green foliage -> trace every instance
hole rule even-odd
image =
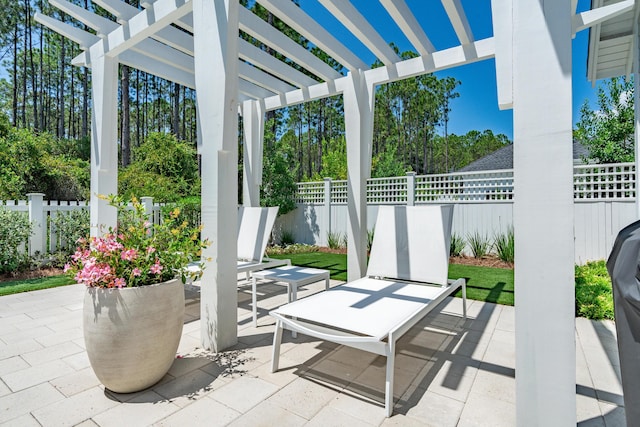
[[[291,245],[295,243],[295,236],[294,234],[291,230],[283,229],[280,232],[280,241],[281,245],[286,246],[287,246]]]
[[[37,134],[25,129],[4,128],[0,119],[0,199],[24,199],[27,193],[34,192],[44,193],[46,199],[61,200],[83,200],[87,198],[89,193],[89,163],[76,157],[74,152],[67,152],[64,146],[47,133]]]
[[[269,257],[281,255],[295,254],[315,252],[318,252],[319,248],[318,246],[298,243],[294,243],[292,244],[280,246],[278,245],[267,247],[266,252]]]
[[[347,178],[346,140],[345,140],[344,136],[339,138],[332,144],[330,144],[325,141],[322,143],[328,148],[323,152],[322,159],[322,177],[319,173],[315,173],[311,180],[318,181],[326,177],[329,177],[338,180],[346,180]]]
[[[81,238],[85,239],[89,237],[90,229],[90,214],[88,209],[77,209],[66,212],[62,211],[58,212],[56,216],[50,216],[50,224],[56,231],[61,243],[66,243],[66,245],[60,245],[60,252],[67,255],[72,254],[75,250],[78,242]]]
[[[270,153],[265,144],[265,154],[263,166],[263,176],[261,190],[261,206],[279,206],[279,215],[283,215],[291,211],[296,208],[294,196],[297,189],[295,175],[291,165],[294,161],[293,153],[291,149],[282,143],[276,143],[275,151],[274,149]]]
[[[384,151],[382,151],[372,159],[372,178],[378,178],[400,176],[404,175],[412,169],[406,167],[404,163],[398,157],[397,152],[397,148],[395,144],[389,144]]]
[[[345,246],[344,242],[345,238],[342,233],[328,231],[327,234],[327,243],[329,248],[334,249],[339,249]]]
[[[510,263],[514,263],[515,250],[514,231],[513,226],[509,226],[506,233],[496,234],[494,237],[494,246],[497,254],[499,258],[503,261]]]
[[[185,142],[178,141],[173,135],[161,133],[151,133],[141,146],[133,150],[133,162],[121,172],[119,178],[119,191],[125,198],[149,196],[154,198],[154,202],[174,202],[184,197],[199,194],[200,190],[200,184],[195,150]]]
[[[47,289],[62,286],[69,285],[74,283],[73,279],[63,275],[54,276],[31,279],[0,282],[0,296],[8,295],[25,292],[36,290]]]
[[[370,252],[372,247],[372,244],[374,239],[375,231],[375,227],[374,229],[368,230],[367,231],[367,251]]]
[[[161,210],[163,217],[168,217],[177,207],[179,212],[177,218],[177,222],[183,223],[185,220],[190,228],[196,228],[200,226],[201,222],[201,198],[196,196],[186,197],[178,200],[174,203],[167,204],[162,206]]]
[[[29,238],[32,233],[32,226],[25,213],[9,211],[9,210],[0,206],[0,274],[22,271],[30,267],[31,260],[26,250]]]
[[[595,320],[604,319],[614,319],[613,297],[611,281],[607,271],[605,261],[590,262],[585,265],[575,267],[576,316],[584,317]]]
[[[467,239],[468,242],[473,255],[476,258],[481,258],[489,253],[491,246],[491,241],[489,237],[485,235],[480,233],[478,230],[473,233],[468,234]]]
[[[451,237],[450,248],[450,256],[456,256],[454,257],[460,256],[466,245],[466,243],[463,237],[456,233],[453,233]]]
[[[581,116],[573,136],[590,150],[590,158],[599,163],[607,163],[630,162],[634,160],[634,97],[633,80],[619,77],[608,80],[598,88],[598,110],[592,111],[587,100],[580,109]]]

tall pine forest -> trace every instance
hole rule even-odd
[[[77,45],[42,26],[32,18],[37,11],[87,31],[91,30],[42,0],[0,0],[5,15],[0,24],[0,57],[4,71],[0,76],[0,199],[23,199],[28,192],[44,192],[48,199],[85,199],[88,195],[91,92],[91,74],[89,70],[71,65],[71,59],[81,52]],[[121,64],[119,72],[119,136],[120,192],[154,196],[159,200],[170,201],[199,194],[195,91]],[[398,176],[412,170],[419,174],[445,173],[456,170],[510,142],[504,134],[495,135],[489,130],[480,130],[458,135],[448,132],[450,112],[455,108],[460,80],[425,75],[379,86],[376,91],[372,177]],[[291,192],[295,181],[317,180],[326,177],[346,179],[346,150],[342,96],[336,96],[268,112],[266,116],[264,147],[264,183],[263,196],[268,198],[279,192]],[[344,75],[348,71],[253,1],[240,0],[244,5]],[[242,37],[268,53],[310,75],[307,71],[241,31]],[[71,2],[113,20],[113,16],[88,0],[71,0]],[[240,152],[238,158],[242,161],[242,123],[241,119],[238,132]],[[400,52],[392,45],[404,59],[416,55],[411,52]],[[133,6],[141,8],[139,0],[125,0]]]

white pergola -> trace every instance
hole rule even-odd
[[[94,30],[94,34],[40,14],[36,20],[79,44],[84,52],[72,60],[75,65],[92,68],[91,220],[92,233],[98,233],[99,225],[115,225],[117,213],[96,195],[117,193],[117,121],[118,63],[125,64],[197,90],[198,147],[202,157],[202,206],[203,236],[214,242],[203,255],[212,259],[203,274],[201,296],[202,347],[218,351],[237,343],[236,236],[238,113],[242,113],[245,130],[243,203],[258,206],[262,171],[262,145],[265,111],[342,93],[344,101],[348,172],[348,279],[362,278],[366,270],[366,179],[370,176],[375,90],[377,85],[495,57],[499,106],[514,113],[514,181],[516,186],[514,225],[516,232],[516,364],[517,420],[519,425],[570,425],[576,422],[572,144],[572,37],[579,31],[592,27],[592,41],[609,20],[629,17],[633,23],[626,55],[637,59],[637,7],[635,0],[611,1],[592,0],[592,10],[576,14],[577,0],[491,0],[493,36],[476,40],[459,0],[440,0],[460,44],[438,51],[406,0],[372,0],[369,6],[389,15],[416,50],[418,57],[402,61],[376,29],[349,0],[317,0],[385,65],[374,70],[304,10],[288,0],[255,0],[346,68],[346,76],[338,72],[234,0],[143,0],[141,11],[120,0],[92,0],[113,15],[116,21],[103,18],[64,0],[48,2]],[[240,29],[315,75],[313,79],[238,37]],[[590,61],[595,61],[608,39],[598,40],[599,46],[590,47]],[[637,67],[627,64],[624,73],[637,72]]]

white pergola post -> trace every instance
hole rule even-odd
[[[640,44],[638,39],[640,35],[638,30],[639,26],[637,18],[634,23],[633,40],[633,62],[634,92],[634,125],[635,161],[635,195],[636,217],[640,219],[640,206],[639,181],[638,177],[640,176],[640,80]]]
[[[366,184],[371,172],[371,148],[373,136],[373,126],[375,95],[373,84],[368,83],[363,72],[358,69],[349,73],[346,80],[343,94],[344,99],[345,130],[347,149],[347,184],[348,206],[347,249],[347,277],[349,281],[355,280],[364,276],[367,268],[367,215]]]
[[[118,59],[104,54],[102,43],[98,43],[91,47],[92,95],[91,170],[90,193],[90,230],[91,236],[98,236],[107,231],[108,227],[115,227],[117,223],[117,208],[108,205],[107,201],[99,197],[117,193],[118,167],[118,148],[117,144],[118,114]]]
[[[247,100],[242,103],[244,137],[243,164],[243,206],[260,206],[260,186],[262,182],[262,155],[264,136],[264,122],[265,118],[264,109],[261,101]]]
[[[237,281],[236,264],[237,242],[237,221],[238,79],[238,2],[234,0],[193,0],[194,54],[198,121],[201,125],[202,183],[201,202],[203,231],[202,236],[210,241],[211,245],[203,251],[203,257],[206,261],[201,290],[201,340],[204,348],[218,352],[237,343]]]
[[[513,3],[513,97],[514,119],[514,181],[516,196],[514,202],[515,252],[516,402],[517,426],[566,426],[576,424],[576,394],[574,276],[574,219],[572,165],[572,55],[571,0],[520,0]]]

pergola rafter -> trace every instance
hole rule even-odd
[[[324,26],[290,0],[255,0],[262,6],[342,66],[334,68],[233,0],[142,0],[140,10],[120,0],[93,0],[114,16],[115,21],[99,17],[65,0],[50,0],[51,4],[93,29],[97,35],[38,13],[37,21],[79,44],[85,52],[73,59],[73,64],[92,67],[91,222],[93,235],[104,225],[116,225],[116,212],[96,195],[117,192],[117,102],[118,62],[197,90],[198,148],[202,158],[202,206],[203,236],[214,243],[203,254],[209,267],[204,271],[201,299],[202,344],[207,349],[222,350],[237,342],[235,247],[237,176],[237,119],[241,111],[245,130],[244,204],[259,205],[265,111],[335,95],[343,94],[348,172],[348,279],[362,277],[366,267],[366,180],[370,175],[376,86],[386,83],[495,57],[499,107],[514,109],[514,177],[518,184],[518,195],[514,203],[516,239],[516,287],[520,296],[516,306],[517,419],[519,424],[568,425],[575,423],[575,374],[573,260],[573,183],[571,175],[571,35],[591,27],[588,67],[590,80],[638,72],[638,6],[635,0],[592,0],[593,10],[577,13],[578,0],[491,0],[493,36],[476,40],[460,0],[440,0],[459,43],[437,51],[427,30],[404,0],[381,0],[369,4],[387,13],[417,51],[418,57],[403,60],[350,0],[319,0],[322,5],[385,65],[373,69]],[[283,61],[240,37],[240,30],[282,55]],[[546,164],[544,177],[539,174],[539,164]],[[549,307],[548,294],[556,296]]]

